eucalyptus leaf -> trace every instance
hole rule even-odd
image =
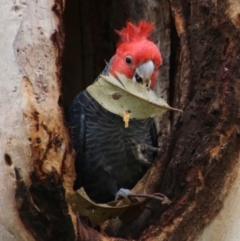
[[[130,114],[130,119],[146,119],[150,117],[159,116],[163,114],[167,110],[179,111],[182,112],[182,110],[176,109],[169,106],[164,99],[157,97],[154,91],[139,83],[135,83],[131,80],[127,79],[125,75],[117,73],[118,79],[111,75],[106,76],[102,74],[99,79],[94,83],[87,88],[87,90],[92,97],[102,106],[109,111],[115,114],[123,117],[124,113],[129,112]]]
[[[115,201],[108,204],[97,204],[90,200],[82,187],[81,189],[79,189],[73,194],[68,198],[68,201],[71,205],[74,212],[80,214],[78,215],[88,217],[91,222],[92,225],[95,226],[100,224],[107,220],[112,218],[116,218],[118,216],[126,218],[129,217],[127,214],[132,213],[130,216],[137,216],[141,213],[148,201],[145,200],[132,202],[128,199],[128,203],[121,201]]]

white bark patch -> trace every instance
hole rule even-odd
[[[54,2],[47,0],[40,0],[36,1],[28,0],[1,0],[0,17],[0,48],[1,56],[0,63],[1,75],[0,88],[1,92],[0,99],[0,108],[1,112],[0,121],[0,154],[1,158],[0,179],[0,240],[9,241],[14,240],[27,241],[34,240],[31,235],[25,228],[19,218],[15,200],[15,191],[16,183],[14,169],[15,166],[20,168],[22,177],[25,183],[30,184],[29,175],[32,170],[33,165],[37,158],[42,162],[40,169],[42,174],[49,172],[53,166],[61,176],[62,175],[67,193],[71,190],[73,183],[74,170],[71,164],[72,160],[67,149],[68,147],[69,137],[63,125],[62,114],[58,101],[60,93],[57,73],[56,60],[58,57],[58,52],[51,39],[52,34],[58,30],[58,20],[52,9]],[[51,139],[56,140],[61,140],[61,145],[57,142],[54,144],[52,149],[46,147],[50,139],[45,127],[52,133]],[[35,110],[39,113],[39,122],[40,128],[38,132],[32,115]],[[5,162],[4,157],[7,153],[12,162]],[[37,139],[38,136],[41,140]]]
[[[23,118],[21,106],[22,102],[21,95],[21,76],[14,53],[13,45],[14,41],[27,7],[26,2],[4,0],[0,2],[1,6],[0,11],[1,18],[0,19],[0,40],[0,50],[1,54],[0,63],[1,75],[0,88],[1,92],[0,99],[0,108],[1,112],[0,119],[0,158],[1,162],[0,175],[0,214],[0,240],[10,241],[13,240],[33,240],[32,236],[26,231],[24,226],[19,220],[15,202],[15,187],[16,183],[13,165],[21,167],[22,174],[27,182],[28,179],[30,155],[29,148],[29,143],[26,137],[26,133],[23,128]],[[9,155],[13,164],[9,166],[5,164],[4,159],[5,154]]]
[[[52,35],[58,31],[58,20],[52,10],[53,3],[46,0],[36,2],[30,1],[22,21],[14,42],[14,49],[17,61],[23,81],[22,93],[24,102],[23,109],[27,127],[28,137],[31,143],[32,161],[36,164],[36,160],[40,160],[42,163],[40,167],[41,174],[48,174],[54,167],[61,176],[62,166],[64,166],[64,184],[67,192],[72,189],[73,183],[74,171],[71,158],[67,149],[68,147],[69,137],[63,125],[62,112],[58,104],[60,94],[59,81],[57,74],[58,70],[56,64],[56,60],[59,54],[51,39]],[[34,111],[38,113],[38,123],[33,118]],[[39,126],[39,133],[35,127],[37,123]],[[51,146],[49,149],[48,143]],[[36,142],[39,142],[37,146]]]
[[[231,20],[234,25],[239,29],[240,29],[240,1],[238,0],[229,0],[229,6],[226,12],[228,16]]]
[[[236,171],[237,173],[237,177],[233,184],[229,185],[229,188],[225,189],[230,191],[224,201],[224,205],[223,207],[216,217],[210,224],[196,240],[197,241],[236,241],[240,240],[240,228],[239,230],[240,222],[240,207],[239,203],[240,197],[240,172],[239,167]],[[239,162],[240,160],[240,152],[239,154]]]
[[[28,6],[26,14],[24,16],[22,21],[14,43],[14,48],[21,74],[28,77],[31,81],[33,85],[35,97],[38,102],[44,101],[49,102],[51,99],[58,100],[58,85],[56,79],[56,68],[55,64],[57,53],[54,53],[54,47],[52,42],[50,39],[55,30],[57,32],[57,24],[52,11],[47,11],[47,9],[51,10],[53,3],[46,3],[48,2],[43,0],[37,3],[31,2]],[[57,94],[48,98],[47,97],[48,93],[52,91]],[[47,110],[49,107],[45,106]],[[56,112],[53,107],[53,111]]]

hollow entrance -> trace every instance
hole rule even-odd
[[[63,17],[65,30],[65,40],[62,67],[63,65],[63,75],[62,92],[64,101],[63,106],[66,111],[77,94],[91,84],[102,71],[107,61],[113,56],[118,38],[114,30],[123,28],[127,21],[137,22],[143,19],[153,22],[155,25],[155,30],[151,38],[159,47],[164,60],[163,65],[160,70],[158,82],[155,90],[163,99],[168,100],[169,88],[170,59],[171,39],[170,8],[168,0],[162,0],[160,5],[158,1],[153,0],[149,1],[107,0],[92,1],[84,0],[68,0],[66,3],[65,12]],[[112,236],[128,236],[134,238],[139,238],[144,229],[149,225],[148,219],[143,218],[135,221],[131,225],[124,222],[119,230],[111,229],[103,231]],[[161,133],[160,138],[165,139],[169,132],[170,121],[167,114],[157,120],[157,125],[161,127]]]
[[[122,1],[104,0],[99,1],[77,0],[67,0],[63,18],[65,31],[65,40],[62,67],[63,65],[63,77],[62,90],[65,110],[68,109],[75,96],[93,82],[103,69],[107,61],[111,58],[115,51],[115,46],[118,38],[114,30],[117,29],[121,29],[125,24],[128,17],[126,4]]]

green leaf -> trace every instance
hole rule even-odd
[[[118,79],[111,75],[107,76],[101,75],[99,79],[93,84],[88,87],[87,90],[92,97],[102,106],[109,111],[120,116],[123,116],[125,111],[130,113],[130,119],[145,119],[149,117],[160,116],[167,110],[179,111],[182,112],[182,110],[176,109],[171,107],[166,103],[164,99],[157,97],[155,93],[150,89],[143,85],[138,83],[133,83],[133,81],[126,78],[124,75],[117,73]]]

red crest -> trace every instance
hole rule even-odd
[[[136,25],[130,22],[127,22],[126,27],[121,30],[116,30],[116,32],[120,37],[119,43],[125,43],[133,41],[137,41],[141,39],[148,39],[150,36],[152,32],[154,27],[153,23],[145,22],[147,21],[143,20]]]

